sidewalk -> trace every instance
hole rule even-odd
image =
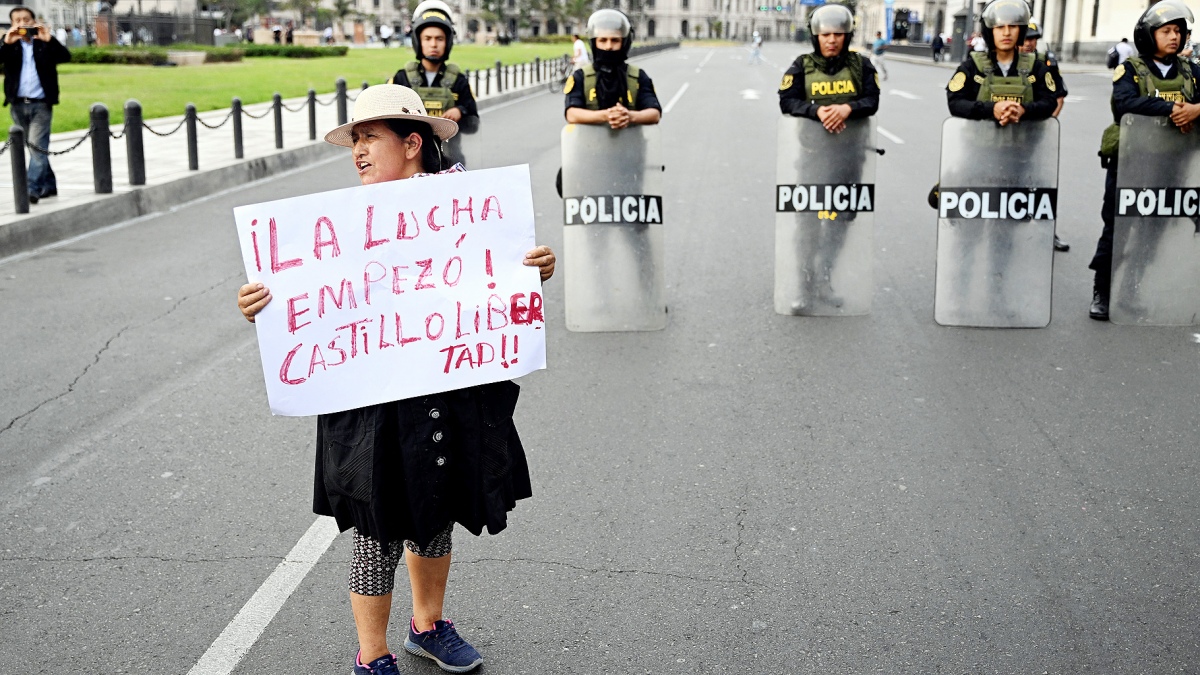
[[[287,99],[282,117],[283,150],[275,149],[274,120],[270,102],[244,106],[242,119],[244,159],[234,159],[233,132],[228,109],[200,113],[198,117],[216,130],[197,124],[199,171],[189,171],[185,127],[163,138],[143,128],[146,186],[133,187],[129,183],[125,138],[110,140],[113,194],[96,194],[93,181],[91,138],[67,154],[50,157],[57,178],[58,196],[44,199],[30,206],[30,214],[15,214],[9,155],[0,156],[0,258],[119,222],[166,209],[194,199],[346,152],[323,142],[323,134],[337,125],[336,95],[332,92],[317,96],[317,141],[309,140],[307,98]],[[546,90],[547,84],[543,82],[477,97],[481,108]],[[67,150],[87,133],[87,129],[51,135],[50,151]],[[161,133],[172,132],[185,118],[181,115],[145,121],[148,126]],[[361,89],[349,84],[348,98],[356,97]],[[347,102],[348,116],[353,114],[353,100]],[[121,127],[112,127],[112,134],[121,134]]]

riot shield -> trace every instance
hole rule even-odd
[[[664,242],[661,182],[662,170],[658,126],[633,126],[619,131],[596,125],[567,125],[562,132],[562,194],[564,201],[563,265],[565,274],[566,326],[574,332],[660,330],[666,327],[666,308],[664,298]]]
[[[848,120],[846,129],[839,134],[828,133],[818,121],[784,115],[778,125],[777,182],[775,196],[776,224],[774,306],[778,314],[817,316],[862,315],[870,313],[872,293],[872,239],[875,196],[875,121],[871,118]]]
[[[452,164],[456,162],[461,163],[468,169],[494,168],[486,161],[484,138],[480,118],[476,116],[463,118],[459,123],[459,133],[442,144],[443,152]]]
[[[1057,207],[1059,125],[1056,119],[999,126],[993,122],[950,118],[943,125],[941,153],[935,293],[935,320],[939,325],[986,327],[1046,327],[1051,319],[1051,295],[1053,262],[1053,240]]]
[[[1200,132],[1181,133],[1168,119],[1127,114],[1122,118],[1116,193],[1110,307],[1110,320],[1114,323],[1129,325],[1197,325],[1200,312],[1200,225]]]

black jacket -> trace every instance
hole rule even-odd
[[[947,87],[947,95],[949,111],[953,116],[977,120],[994,119],[993,110],[995,104],[990,101],[976,101],[981,84],[974,78],[983,76],[976,67],[969,53],[956,71],[950,82],[954,84],[959,72],[965,78],[957,91]],[[1032,121],[1048,119],[1057,107],[1057,97],[1045,84],[1049,71],[1045,62],[1036,59],[1030,75],[1035,79],[1032,83],[1034,100],[1023,105],[1025,112],[1021,121]],[[1001,72],[996,64],[994,53],[989,52],[989,57],[995,74],[1000,76]],[[1020,55],[1014,57],[1013,68]]]
[[[59,104],[59,86],[56,65],[71,61],[71,55],[68,49],[58,42],[56,38],[52,37],[48,42],[36,38],[32,40],[35,65],[40,82],[45,94],[45,100],[52,105]],[[4,69],[4,106],[16,98],[23,65],[23,49],[19,41],[12,44],[0,44],[0,57],[3,61]]]

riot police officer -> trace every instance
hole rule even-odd
[[[655,93],[652,80],[641,68],[626,63],[633,39],[634,32],[627,16],[616,9],[602,9],[593,13],[588,20],[587,33],[592,54],[592,63],[576,70],[566,82],[564,88],[567,123],[575,124],[608,124],[613,130],[640,124],[657,124],[661,118],[661,106]]]
[[[1046,87],[1051,89],[1058,102],[1051,117],[1058,117],[1064,105],[1068,92],[1056,59],[1049,51],[1043,53],[1037,51],[1037,44],[1042,35],[1036,23],[1030,20],[1021,49],[1022,53],[1034,53],[1036,61],[1044,63],[1053,81],[1053,88],[1048,82]],[[1064,252],[1070,249],[1069,245],[1060,239],[1055,232],[1054,239],[1054,246],[1055,250]]]
[[[821,122],[830,133],[837,133],[844,129],[846,120],[870,116],[878,111],[880,92],[877,73],[869,58],[849,50],[853,39],[854,15],[844,5],[830,4],[819,7],[810,15],[809,29],[814,52],[799,56],[786,71],[779,88],[780,106],[782,114],[808,118]]]
[[[1051,87],[1057,86],[1045,63],[1038,61],[1035,54],[1018,52],[1018,48],[1023,44],[1030,20],[1029,6],[1022,0],[993,0],[984,8],[980,19],[983,39],[987,46],[987,52],[971,52],[958,68],[947,85],[949,111],[954,116],[978,120],[993,119],[1002,126],[1024,120],[1042,120],[1051,117],[1059,104]]]
[[[1184,133],[1189,133],[1200,114],[1200,94],[1197,90],[1200,67],[1178,56],[1188,42],[1193,14],[1187,6],[1177,0],[1162,0],[1144,12],[1134,28],[1134,43],[1138,53],[1114,69],[1111,105],[1115,123],[1105,130],[1100,149],[1101,164],[1107,169],[1102,208],[1103,230],[1089,268],[1095,271],[1093,299],[1089,311],[1091,319],[1107,321],[1109,317],[1114,219],[1120,133],[1119,121],[1124,114],[1167,117]]]
[[[420,95],[428,113],[455,121],[464,133],[473,133],[478,127],[478,109],[466,76],[457,64],[448,62],[453,45],[454,30],[450,6],[441,0],[425,0],[416,7],[412,17],[413,47],[417,58],[396,72],[388,83],[410,87]]]
[[[779,164],[788,170],[778,177],[781,184],[800,179],[847,186],[863,183],[863,144],[873,144],[868,127],[860,130],[853,140],[838,144],[821,138],[846,131],[848,121],[872,116],[878,111],[880,91],[877,71],[869,58],[850,49],[854,34],[854,15],[850,9],[840,4],[826,4],[811,12],[808,28],[814,52],[798,56],[785,73],[778,90],[780,109],[783,115],[808,119],[818,133],[816,137],[803,126],[799,127],[800,154],[807,152],[820,156],[828,143],[828,159],[819,166],[801,166],[807,162],[798,156],[795,162]],[[852,292],[848,308],[844,289],[834,290],[833,283],[848,235],[858,215],[852,208],[834,214],[804,213],[777,215],[776,269],[776,312],[787,314],[839,314],[843,312],[864,313],[869,310],[870,284],[850,282],[855,291],[866,290],[865,300],[857,297],[863,293]],[[849,268],[842,267],[842,278],[870,280],[870,259],[865,261],[848,258]],[[794,131],[781,133],[781,152],[793,152],[797,137]],[[789,143],[784,146],[785,133]]]

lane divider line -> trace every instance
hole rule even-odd
[[[876,126],[878,133],[886,138],[896,144],[905,144],[904,140],[881,127]]]
[[[888,89],[889,93],[896,95],[909,100],[921,100],[922,97],[911,93],[906,91],[895,89]]]
[[[663,115],[669,113],[674,106],[690,86],[690,82],[685,82],[681,87],[669,101],[663,109]]]
[[[708,52],[704,58],[700,63],[695,70],[696,74],[702,71],[701,70],[708,62],[716,51],[713,49]]]
[[[317,518],[293,548],[226,627],[196,664],[189,670],[189,675],[229,675],[257,641],[279,610],[331,544],[339,532],[335,519],[323,516]]]

